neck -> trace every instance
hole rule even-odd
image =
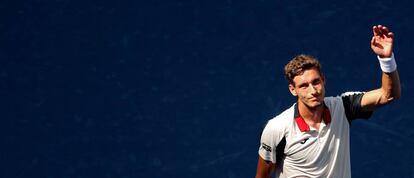
[[[300,102],[298,102],[298,106],[299,112],[302,117],[305,121],[310,122],[316,123],[321,122],[322,118],[322,115],[324,107],[322,103],[321,105],[314,107],[309,107],[306,105]]]

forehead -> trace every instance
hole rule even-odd
[[[305,70],[301,75],[298,75],[293,78],[294,83],[299,85],[303,83],[310,83],[316,79],[322,79],[322,77],[320,73],[317,69],[313,68]]]

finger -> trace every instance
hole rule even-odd
[[[376,36],[378,35],[378,30],[377,26],[373,26],[373,35]]]
[[[387,27],[386,27],[382,25],[378,25],[376,29],[377,29],[377,33],[379,37],[384,38],[387,34],[389,32]]]
[[[394,38],[394,36],[393,32],[388,32],[386,36],[392,39]]]
[[[373,37],[371,41],[371,44],[375,46],[377,46],[381,44],[382,42],[382,38],[377,36],[378,37]]]
[[[383,35],[384,34],[388,34],[389,33],[389,29],[385,26],[381,26],[383,27],[381,28],[382,30]]]
[[[375,35],[378,36],[382,36],[383,35],[382,30],[382,26],[381,25],[377,25],[377,27],[376,25],[374,29],[375,31]]]
[[[371,45],[375,45],[376,43],[376,38],[374,37],[372,37],[371,41]]]

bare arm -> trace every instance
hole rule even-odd
[[[380,88],[367,92],[363,97],[361,101],[361,106],[363,111],[372,111],[376,108],[383,105],[387,104],[400,97],[401,91],[400,84],[399,75],[397,70],[389,73],[383,72],[382,75],[382,83]],[[371,41],[371,47],[374,53],[378,55],[381,58],[390,58],[392,55],[393,42],[394,34],[390,32],[388,28],[384,26],[379,25],[373,27],[373,37]]]
[[[260,157],[259,155],[258,162],[256,176],[255,178],[271,178],[274,170],[276,166],[271,161],[267,161]]]

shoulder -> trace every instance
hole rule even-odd
[[[269,134],[270,132],[274,133],[275,132],[281,132],[285,131],[286,128],[293,119],[294,115],[294,106],[296,105],[292,105],[292,106],[284,111],[278,115],[269,120],[268,121],[263,131],[265,133]]]
[[[361,99],[362,97],[365,93],[366,92],[355,91],[351,91],[353,92],[346,92],[341,94],[340,97],[344,100],[350,100]]]
[[[293,119],[294,113],[294,108],[296,104],[293,104],[292,106],[285,110],[281,113],[268,121],[268,124],[279,124],[286,123],[290,120],[289,118]]]
[[[347,117],[350,122],[353,120],[358,118],[367,119],[372,115],[372,111],[364,111],[361,106],[361,102],[365,92],[345,92],[347,93],[343,93],[341,96]]]
[[[325,104],[330,110],[334,109],[335,110],[339,108],[343,107],[343,101],[341,96],[331,96],[329,97],[325,97],[324,100]]]
[[[364,94],[366,92],[356,91],[348,91],[343,93],[339,96],[344,97],[348,96],[357,95]]]
[[[349,122],[350,122],[355,119],[360,118],[366,119],[370,117],[373,113],[369,111],[362,111],[361,108],[361,102],[363,95],[364,97],[365,92],[355,91],[353,92],[346,92],[341,94],[341,95],[334,97],[327,97],[325,98],[325,102],[328,107],[335,112],[340,112],[344,111],[345,114]]]
[[[353,92],[345,92],[337,96],[324,97],[326,98],[324,100],[327,105],[343,105],[344,103],[344,102],[357,100],[361,98],[364,94],[366,92],[355,91],[351,91]]]

